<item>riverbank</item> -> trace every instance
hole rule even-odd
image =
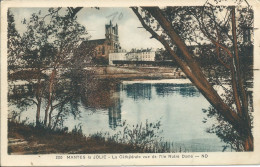
[[[50,154],[57,153],[76,154],[99,153],[139,153],[143,152],[141,148],[135,147],[129,144],[123,144],[117,143],[113,141],[106,141],[101,137],[94,135],[87,137],[79,133],[68,132],[63,130],[56,131],[44,128],[37,128],[31,125],[26,125],[22,123],[8,121],[8,154],[17,154],[21,155],[28,154]]]
[[[175,67],[145,67],[135,66],[131,67],[109,66],[89,66],[82,69],[73,69],[61,68],[57,69],[57,77],[61,76],[69,70],[72,70],[79,71],[79,77],[86,75],[91,75],[93,78],[98,79],[107,79],[130,80],[155,80],[168,79],[185,79],[186,77],[184,73],[179,69]],[[8,79],[13,81],[18,80],[38,79],[38,74],[36,70],[32,68],[20,68],[18,69],[9,71],[8,75]],[[40,77],[45,80],[51,74],[52,70],[50,67],[49,69],[43,70]]]
[[[90,73],[96,77],[94,78],[101,79],[111,79],[132,80],[146,80],[155,79],[159,80],[162,79],[182,79],[186,78],[185,74],[179,69],[172,67],[142,67],[138,66],[130,67],[125,67],[108,66],[104,67],[87,67],[83,69],[88,73]]]

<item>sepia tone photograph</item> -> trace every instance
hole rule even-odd
[[[1,60],[1,75],[5,69],[6,81],[1,76],[1,98],[6,97],[6,108],[1,107],[1,122],[6,124],[6,136],[0,138],[6,138],[5,154],[10,157],[14,156],[59,155],[54,159],[87,159],[87,155],[101,155],[100,159],[114,159],[118,153],[118,158],[125,159],[124,155],[130,154],[134,156],[145,155],[157,155],[167,153],[175,158],[186,159],[196,158],[196,153],[200,153],[197,158],[207,158],[209,153],[256,153],[255,138],[255,122],[259,121],[255,114],[255,73],[258,69],[254,68],[255,58],[255,8],[246,0],[234,1],[233,5],[221,5],[222,0],[207,0],[198,5],[186,5],[148,6],[132,5],[120,7],[104,6],[74,6],[50,7],[42,6],[17,7],[11,5],[5,8],[6,24],[5,29],[1,28],[1,36],[6,35],[6,44],[0,43],[6,47],[5,58]]]

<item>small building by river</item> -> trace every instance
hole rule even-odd
[[[147,50],[133,50],[133,51],[126,53],[127,52],[114,53],[110,53],[109,56],[109,65],[115,65],[114,62],[115,61],[146,61],[155,61],[155,51]]]

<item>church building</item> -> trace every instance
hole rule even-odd
[[[103,63],[108,64],[108,61],[109,53],[113,53],[117,52],[121,49],[119,41],[118,29],[118,25],[116,23],[115,27],[110,20],[110,23],[105,25],[105,37],[106,38],[102,39],[91,40],[83,42],[82,41],[81,48],[88,47],[88,48],[92,47],[94,51],[93,52],[92,58],[95,62],[99,62]]]

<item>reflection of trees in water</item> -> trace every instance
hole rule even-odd
[[[131,84],[123,85],[123,90],[126,91],[127,97],[133,98],[135,100],[144,99],[148,99],[149,101],[152,97],[152,95],[151,91],[152,85],[150,84],[146,84],[134,83],[136,84]]]
[[[117,126],[121,126],[121,102],[120,98],[116,98],[118,99],[114,99],[115,101],[114,105],[110,107],[109,108],[109,127],[112,129],[116,129]]]
[[[179,94],[183,96],[184,97],[190,97],[199,96],[199,92],[198,91],[195,87],[189,84],[155,84],[154,86],[156,90],[156,94],[159,96],[167,96],[175,94]]]
[[[63,127],[63,122],[69,115],[73,115],[75,118],[80,116],[80,112],[79,107],[81,103],[87,108],[91,109],[92,111],[98,109],[103,109],[108,111],[109,126],[114,130],[117,126],[121,126],[121,108],[120,89],[120,85],[118,81],[110,80],[102,80],[92,79],[91,76],[84,75],[80,75],[75,71],[70,71],[55,81],[55,88],[53,93],[49,115],[49,122],[48,126],[52,128]],[[8,93],[9,106],[14,105],[15,107],[13,111],[9,111],[9,118],[14,120],[15,119],[19,119],[22,112],[27,110],[31,106],[35,105],[35,93],[37,90],[38,84],[34,82],[24,82],[19,84],[15,83],[10,83]],[[41,88],[43,92],[42,108],[44,109],[47,104],[46,103],[48,97],[44,83]]]
[[[81,98],[84,106],[88,108],[97,109],[107,109],[112,106],[114,106],[115,101],[114,101],[113,97],[114,99],[117,95],[118,97],[117,92],[119,92],[120,86],[119,84],[110,80],[103,80],[94,79],[90,80],[87,80],[82,82],[82,87]]]
[[[91,78],[87,78],[88,80],[89,81],[84,81],[83,80],[81,88],[82,86],[81,98],[82,102],[85,107],[90,109],[93,110],[99,109],[108,110],[109,123],[109,127],[113,129],[114,129],[118,126],[121,126],[121,109],[120,88],[120,84],[118,81],[105,79],[103,80],[95,79]]]
[[[171,84],[165,83],[151,84],[135,83],[137,84],[133,84],[123,85],[123,90],[126,91],[127,97],[133,98],[135,100],[144,99],[148,99],[149,101],[152,97],[152,95],[151,91],[152,87],[155,87],[156,93],[159,96],[167,96],[175,94],[179,94],[183,96],[184,97],[190,97],[199,96],[199,93],[197,89],[193,86],[189,84]]]

